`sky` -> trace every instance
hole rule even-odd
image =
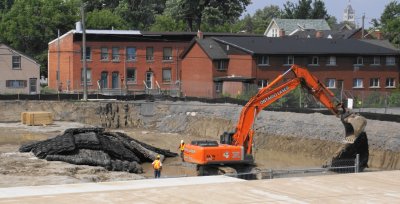
[[[400,1],[398,0],[350,0],[351,5],[355,11],[356,21],[360,27],[361,26],[362,18],[363,13],[365,13],[365,27],[373,26],[369,22],[374,18],[379,19],[384,10],[385,6],[392,1]],[[333,15],[337,18],[338,22],[341,22],[343,18],[343,14],[344,10],[348,4],[349,0],[323,0],[326,8],[329,15]],[[283,9],[283,6],[287,0],[252,0],[252,4],[249,5],[246,9],[246,13],[253,15],[257,9],[263,9],[265,6],[276,5]],[[292,2],[297,4],[300,0],[289,0]]]

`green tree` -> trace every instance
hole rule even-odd
[[[327,12],[325,5],[325,3],[321,0],[299,0],[297,4],[292,2],[288,1],[284,4],[284,8],[282,11],[282,16],[283,18],[292,19],[324,19],[328,20],[330,17]]]
[[[311,15],[310,17],[313,19],[328,19],[329,17],[329,16],[326,9],[325,4],[323,1],[319,0],[314,0],[312,8]]]
[[[183,21],[183,20],[176,21],[175,19],[168,15],[157,15],[156,18],[155,23],[151,25],[150,30],[151,31],[157,31],[161,32],[170,31],[185,31],[185,24]]]
[[[177,15],[174,17],[184,20],[187,26],[187,31],[193,31],[200,30],[204,19],[205,24],[210,24],[206,27],[211,28],[221,25],[221,26],[227,23],[232,24],[236,23],[243,12],[245,10],[246,6],[250,4],[250,0],[228,0],[224,1],[216,0],[177,0],[173,5],[177,7],[171,10],[177,11]]]
[[[118,5],[115,9],[115,14],[121,16],[128,24],[131,29],[148,30],[155,21],[155,15],[162,14],[165,8],[165,4],[166,0],[121,0]]]
[[[312,8],[311,6],[312,0],[299,0],[299,2],[294,13],[295,14],[295,18],[300,19],[306,19],[311,18],[311,14]]]
[[[278,6],[274,5],[270,5],[272,6],[267,6],[262,9],[258,9],[253,16],[254,29],[254,33],[261,34],[263,34],[264,33],[266,28],[270,23],[273,18],[278,18],[282,15],[282,11],[280,10]]]
[[[392,43],[400,45],[400,3],[396,1],[393,1],[386,5],[384,11],[381,16],[380,21],[380,25],[385,36],[388,40],[389,39]]]
[[[118,30],[128,29],[128,23],[121,17],[115,14],[109,9],[97,10],[97,9],[93,11],[88,13],[87,16],[86,24],[86,28],[91,29],[89,28],[102,29],[120,29]]]
[[[76,1],[70,0],[15,0],[15,1],[10,10],[3,14],[0,24],[0,35],[3,42],[10,45],[16,49],[34,57],[41,65],[41,74],[45,74],[47,67],[47,50],[48,42],[56,38],[58,29],[63,33],[73,28],[78,18],[77,13],[79,13],[76,6]]]

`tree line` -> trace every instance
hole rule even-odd
[[[251,4],[251,0],[126,0],[0,0],[0,41],[34,58],[41,66],[41,75],[47,76],[47,56],[48,42],[56,38],[58,29],[62,35],[75,27],[75,22],[80,21],[81,15],[81,8],[84,8],[86,19],[86,29],[103,29],[155,31],[194,31],[201,30],[205,32],[242,32],[258,34],[262,34],[270,22],[274,18],[326,19],[330,25],[337,23],[336,18],[328,14],[324,2],[320,0],[300,0],[296,3],[288,1],[284,4],[282,9],[274,4],[257,10],[253,15],[248,14],[244,15],[247,6]],[[381,19],[374,19],[374,25],[382,29],[391,40],[398,43],[400,22],[400,4],[394,1],[387,5]]]

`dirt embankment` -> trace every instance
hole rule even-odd
[[[54,113],[55,120],[79,122],[96,126],[101,126],[115,129],[132,128],[140,128],[168,133],[181,133],[186,141],[199,137],[218,140],[221,133],[234,130],[238,118],[242,107],[229,104],[209,104],[190,102],[75,102],[2,101],[0,108],[0,122],[20,121],[20,112],[27,111],[50,111]],[[300,155],[306,157],[316,165],[320,165],[323,161],[328,160],[342,145],[344,129],[339,119],[334,116],[324,115],[316,113],[312,114],[301,114],[295,113],[262,111],[255,122],[256,136],[257,162],[263,159],[286,159]],[[369,164],[370,168],[389,169],[400,169],[400,124],[398,123],[368,120],[366,131],[368,136],[370,148],[370,157]],[[301,160],[296,164],[290,165],[301,166]],[[262,163],[263,167],[269,164]]]

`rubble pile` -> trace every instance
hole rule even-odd
[[[179,155],[168,150],[158,148],[139,141],[132,138],[121,132],[105,132],[105,128],[72,128],[64,131],[64,133],[48,140],[22,145],[19,150],[21,152],[32,152],[36,157],[50,161],[62,161],[74,164],[81,165],[102,166],[108,170],[117,171],[125,171],[133,173],[144,173],[140,164],[146,162],[152,162],[159,154],[162,160],[166,157],[174,157]]]

